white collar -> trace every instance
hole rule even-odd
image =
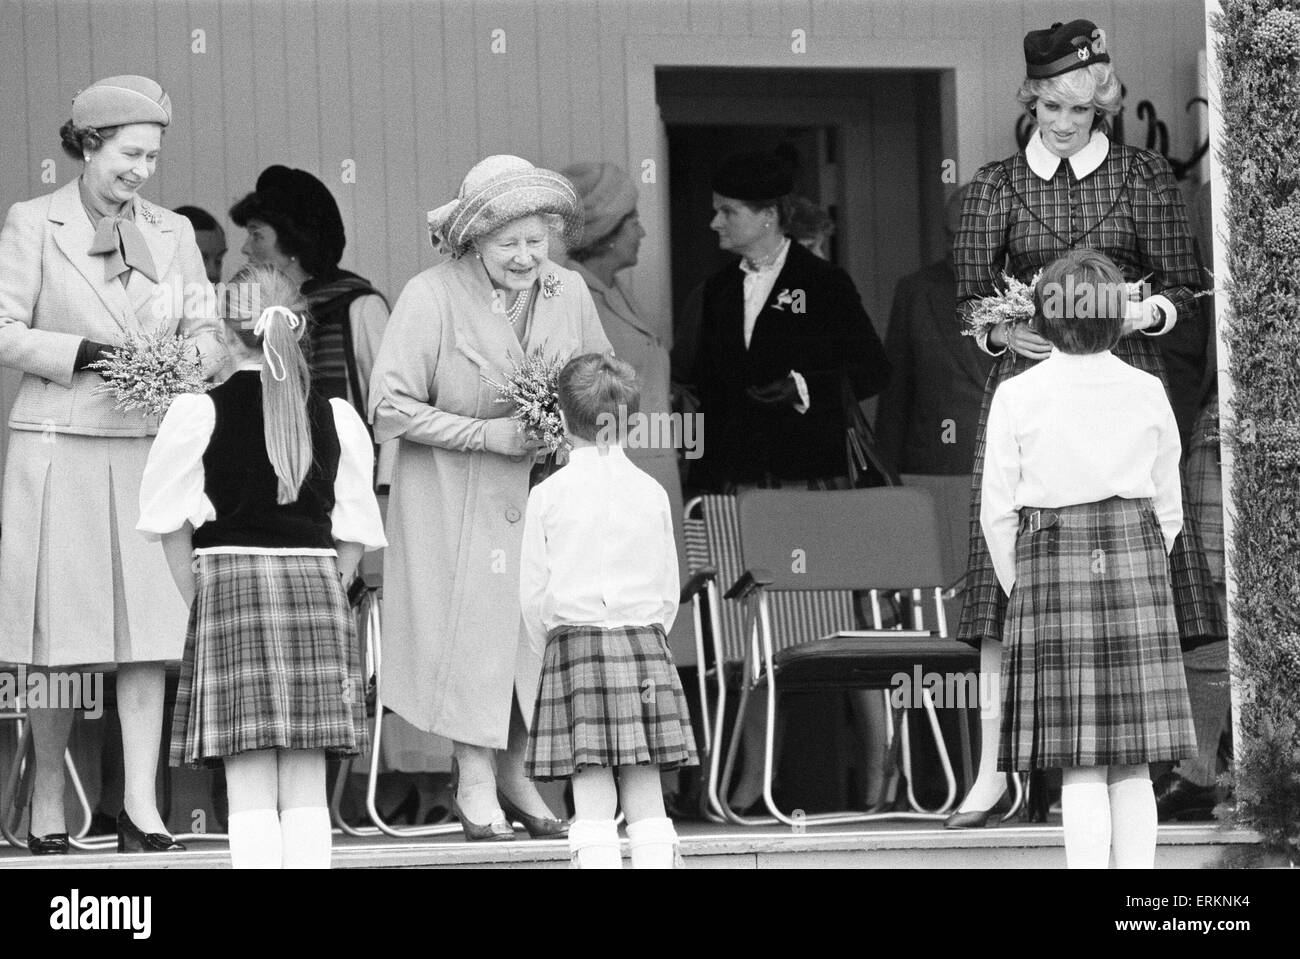
[[[606,447],[596,446],[587,446],[574,448],[569,451],[569,459],[571,463],[590,459],[596,461],[603,459],[608,455],[612,456],[617,459],[627,457],[621,445],[611,445]]]
[[[1098,129],[1093,131],[1088,144],[1068,159],[1071,167],[1076,178],[1080,179],[1094,172],[1102,163],[1108,154],[1110,141],[1102,130]],[[1040,129],[1036,127],[1025,150],[1026,159],[1032,171],[1040,178],[1049,182],[1058,170],[1062,158],[1051,152],[1042,141]]]
[[[741,257],[740,268],[744,273],[750,274],[779,273],[784,266],[791,242],[790,238],[786,236],[772,261],[763,267],[756,268],[750,266],[747,258]]]

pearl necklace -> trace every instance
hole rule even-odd
[[[519,292],[516,297],[513,304],[507,309],[505,315],[508,321],[513,324],[518,322],[526,308],[530,299],[531,294],[531,290],[527,290]]]

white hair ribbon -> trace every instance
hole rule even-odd
[[[276,381],[284,381],[287,375],[283,358],[265,336],[270,327],[271,320],[278,315],[283,316],[290,329],[296,329],[301,321],[297,314],[282,305],[274,305],[263,310],[254,327],[254,335],[263,337],[263,352],[272,376]],[[279,373],[276,368],[277,361],[279,365]]]

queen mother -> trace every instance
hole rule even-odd
[[[568,179],[514,156],[498,155],[481,160],[466,175],[456,198],[428,214],[431,238],[448,259],[410,280],[396,304],[372,373],[370,400],[377,442],[399,439],[387,522],[390,546],[386,552],[382,695],[386,704],[414,725],[454,741],[457,813],[468,839],[512,839],[508,813],[534,836],[563,835],[567,825],[555,818],[524,773],[525,717],[531,718],[542,660],[522,637],[518,582],[523,519],[537,444],[525,439],[510,416],[513,406],[492,388],[533,351],[564,361],[577,354],[610,350],[592,299],[581,277],[548,259],[552,235],[576,243],[582,222],[577,195]]]

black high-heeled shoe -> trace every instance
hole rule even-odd
[[[67,855],[70,849],[69,834],[65,832],[38,836],[30,834],[27,838],[26,843],[30,853],[35,856],[50,855]]]
[[[567,820],[545,817],[532,816],[524,812],[498,789],[497,794],[498,803],[506,814],[507,820],[522,823],[532,839],[566,838],[568,834],[569,824]]]
[[[458,794],[459,778],[458,763],[453,758],[451,785],[453,813],[459,821],[464,835],[467,841],[513,841],[514,831],[510,823],[502,819],[486,824],[478,824],[467,818],[460,807]]]
[[[117,849],[119,853],[162,852],[184,851],[186,847],[166,833],[147,833],[136,827],[124,809],[117,816],[117,834],[118,838]]]
[[[983,810],[955,811],[947,817],[944,823],[944,829],[965,829],[995,827],[1001,824],[1003,814],[1009,801],[1006,789],[998,799],[993,806]]]

